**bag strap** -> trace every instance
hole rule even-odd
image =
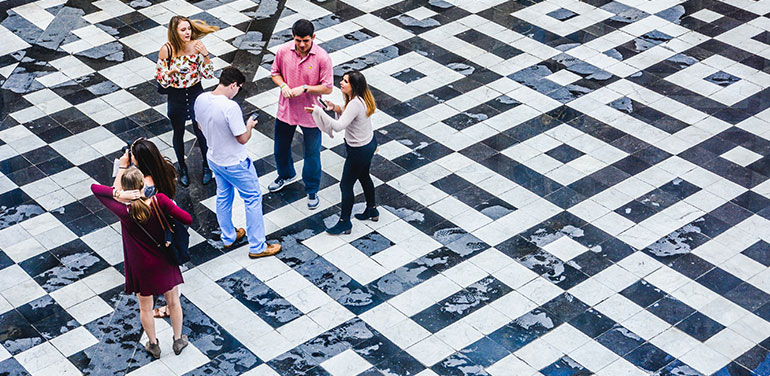
[[[165,45],[168,51],[167,59],[167,66],[170,68],[173,50],[170,43],[167,42]]]
[[[155,243],[158,248],[162,247],[161,246],[155,239],[139,222],[134,220],[134,224],[135,222],[143,232],[151,239],[153,243]],[[128,212],[128,208],[127,206],[127,210]]]
[[[162,216],[159,212],[157,201],[156,197],[154,195],[151,200],[151,210],[156,216],[162,228],[165,232],[166,228],[165,223],[162,218]]]
[[[158,219],[161,224],[162,229],[165,231],[167,230],[173,233],[174,233],[173,229],[165,215],[165,214],[161,213],[160,206],[159,202],[157,200],[157,196],[153,196],[152,199],[152,203],[155,203],[155,206],[151,205],[154,209],[154,211]]]

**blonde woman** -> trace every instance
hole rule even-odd
[[[194,111],[194,104],[197,97],[203,90],[200,82],[202,78],[213,78],[214,69],[210,59],[208,51],[200,38],[219,29],[199,20],[191,20],[182,16],[173,16],[170,21],[168,27],[168,42],[160,48],[156,71],[156,79],[168,97],[167,113],[173,129],[173,145],[179,165],[179,182],[184,186],[189,185],[189,177],[185,161],[184,142],[184,127],[187,120],[193,120],[193,130],[197,138],[202,155],[203,174],[201,183],[208,184],[212,179],[212,173],[208,166],[206,156],[207,148],[206,141],[195,120]]]
[[[354,202],[353,185],[357,180],[361,183],[367,204],[364,212],[355,215],[356,219],[378,221],[379,213],[375,205],[375,194],[374,185],[369,173],[372,158],[377,147],[377,142],[374,134],[370,117],[376,111],[376,105],[363,74],[357,71],[351,71],[343,76],[340,86],[345,102],[343,108],[329,101],[325,101],[327,111],[334,111],[339,119],[333,119],[323,111],[320,106],[306,107],[305,110],[313,115],[314,120],[320,129],[333,137],[333,132],[345,130],[345,137],[346,155],[340,186],[342,196],[341,213],[339,221],[335,226],[326,230],[329,234],[336,235],[343,233],[347,234],[351,233],[352,226],[350,218]]]
[[[153,313],[153,295],[163,295],[168,305],[173,331],[173,351],[178,355],[188,343],[187,335],[182,335],[182,312],[177,284],[183,283],[179,266],[171,262],[166,251],[158,242],[164,241],[164,233],[157,214],[152,214],[155,209],[162,215],[168,215],[187,225],[193,224],[189,214],[174,204],[172,200],[162,193],[157,193],[152,199],[144,196],[144,175],[135,167],[128,167],[121,177],[122,191],[115,188],[96,184],[91,185],[92,192],[103,205],[120,219],[124,254],[125,293],[138,295],[141,322],[149,340],[145,346],[147,351],[156,359],[160,357],[160,349],[155,332]],[[118,197],[128,200],[128,203],[118,201]]]

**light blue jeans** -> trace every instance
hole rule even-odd
[[[224,244],[232,244],[236,239],[236,234],[232,219],[232,206],[234,198],[234,189],[238,189],[239,194],[244,201],[245,206],[247,230],[250,252],[255,253],[263,252],[266,248],[266,237],[262,211],[262,198],[256,170],[250,158],[246,159],[238,164],[229,166],[220,166],[209,160],[209,165],[214,173],[217,186],[216,215],[221,231]]]

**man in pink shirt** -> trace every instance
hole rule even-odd
[[[312,117],[304,108],[319,104],[319,95],[331,94],[333,86],[333,73],[331,59],[325,50],[314,44],[314,27],[309,20],[299,19],[292,27],[293,40],[282,45],[276,54],[271,71],[273,82],[281,88],[274,134],[274,148],[278,177],[268,186],[269,192],[277,192],[297,178],[291,154],[291,145],[297,124],[302,127],[304,151],[304,162],[302,172],[302,178],[308,198],[307,207],[312,210],[318,207],[319,201],[317,194],[320,186],[321,168],[320,156],[321,142],[321,134]]]

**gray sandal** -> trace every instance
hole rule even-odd
[[[159,346],[159,341],[157,338],[155,344],[151,344],[149,341],[145,344],[145,348],[147,352],[151,354],[154,358],[155,359],[159,359],[161,354],[161,350]]]
[[[175,339],[173,343],[172,348],[175,354],[179,355],[182,351],[188,344],[188,337],[185,335],[181,335],[180,339]]]

